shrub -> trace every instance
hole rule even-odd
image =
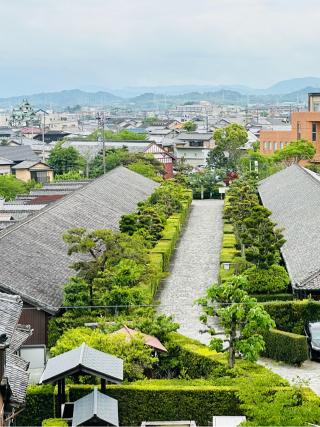
[[[169,269],[170,261],[174,247],[174,245],[173,241],[169,239],[165,240],[166,239],[161,239],[155,246],[151,251],[151,253],[160,254],[162,255],[163,261],[163,266],[165,272]]]
[[[233,225],[225,222],[224,226],[223,227],[223,233],[226,234],[232,234],[234,233],[234,229]]]
[[[237,243],[234,234],[224,234],[223,239],[223,240],[222,244],[223,248],[231,248],[235,247],[236,243]]]
[[[309,300],[294,300],[292,301],[275,301],[264,303],[264,307],[265,309],[275,321],[277,329],[298,334],[304,334],[304,328],[306,323],[312,321],[320,321],[320,302]]]
[[[278,330],[273,329],[268,332],[264,334],[265,345],[265,349],[263,355],[278,361],[283,361],[291,364],[295,364],[300,365],[304,361],[308,359],[308,349],[307,340],[306,336],[304,336]]]
[[[66,420],[65,419],[57,418],[50,418],[48,419],[44,419],[42,422],[42,427],[68,427],[68,424]]]
[[[273,265],[267,269],[260,269],[255,266],[253,266],[246,270],[243,274],[247,277],[248,285],[246,290],[250,293],[272,293],[284,291],[288,286],[290,280],[288,275],[284,267],[277,265]]]
[[[49,418],[53,418],[55,416],[54,409],[55,405],[54,398],[54,390],[53,386],[49,385],[41,386],[33,385],[28,387],[27,391],[26,404],[26,409],[20,414],[18,416],[16,421],[16,425],[21,426],[41,426],[42,420]]]
[[[240,413],[239,408],[239,403],[236,397],[236,387],[228,386],[189,386],[181,387],[170,386],[170,380],[167,385],[160,386],[157,382],[152,380],[143,382],[138,384],[118,386],[108,386],[108,395],[118,400],[120,424],[129,426],[139,425],[146,420],[153,420],[164,421],[169,419],[173,421],[180,421],[184,419],[195,420],[198,425],[207,425],[213,415],[237,415]],[[70,387],[70,400],[74,401],[90,391],[90,387]]]
[[[293,295],[290,293],[275,293],[271,294],[251,294],[252,297],[257,299],[258,302],[279,301],[292,301],[293,299]]]
[[[234,258],[240,255],[240,252],[238,251],[234,248],[223,248],[221,252],[220,258],[220,262],[223,263],[232,263],[234,260]]]
[[[231,267],[228,269],[224,269],[223,265],[220,269],[219,275],[220,281],[221,283],[231,278],[235,273],[235,269],[232,267]]]

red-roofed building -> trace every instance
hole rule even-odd
[[[143,336],[144,341],[146,345],[152,348],[157,351],[163,352],[167,352],[167,350],[162,344],[159,339],[153,336],[142,333],[140,331],[134,330],[124,325],[124,327],[112,333],[115,334],[119,334],[121,333],[127,335],[127,338],[129,342],[135,335],[139,334]]]

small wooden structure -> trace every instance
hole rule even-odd
[[[52,358],[48,360],[47,364],[40,379],[40,383],[46,384],[51,383],[58,384],[58,403],[60,407],[60,416],[61,414],[61,406],[66,402],[65,383],[65,378],[70,375],[78,374],[95,376],[101,378],[101,391],[106,393],[106,383],[108,382],[117,384],[123,382],[123,361],[115,356],[93,349],[84,343],[77,348]]]

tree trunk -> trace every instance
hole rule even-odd
[[[235,363],[235,349],[236,331],[236,322],[234,318],[233,317],[231,324],[230,340],[229,351],[229,358],[228,363],[230,368],[233,368]]]
[[[204,188],[205,187],[201,186],[201,197],[202,201],[204,197]]]

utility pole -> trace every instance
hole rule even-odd
[[[105,147],[105,119],[104,112],[100,113],[98,113],[96,117],[98,122],[98,128],[100,131],[101,138],[103,149],[103,169],[104,175],[106,172],[106,161],[105,156],[106,152]]]
[[[45,111],[46,110],[40,109],[35,112],[38,113],[40,112],[43,113],[43,119],[42,136],[42,145],[43,143],[42,152],[42,161],[45,162],[45,136],[44,138],[45,132],[45,116],[49,114]]]

